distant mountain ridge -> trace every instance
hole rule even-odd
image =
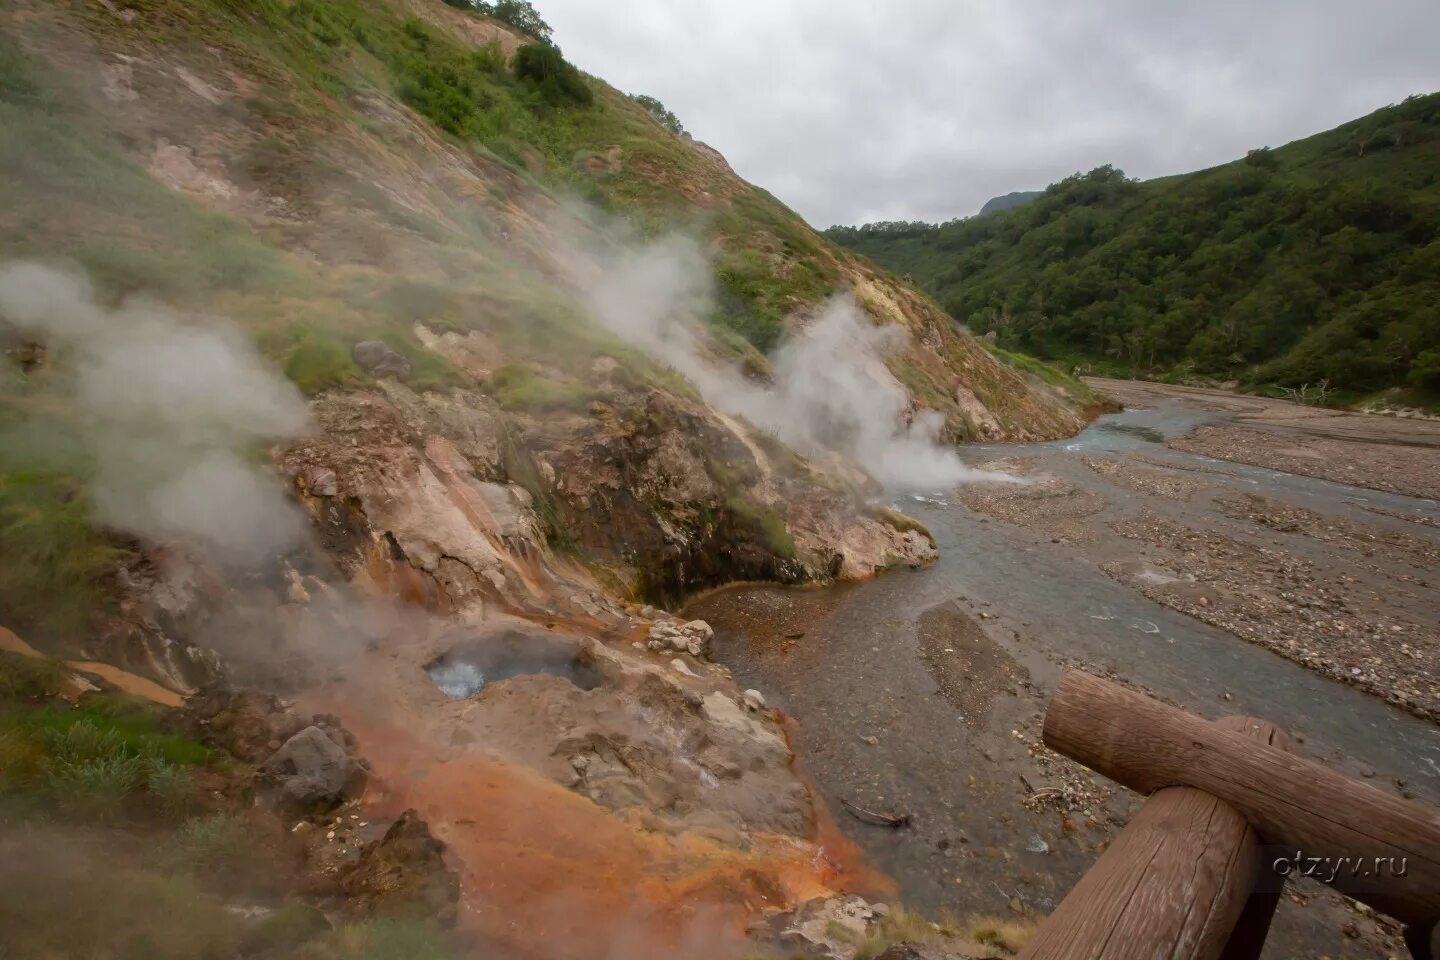
[[[1236,379],[1247,387],[1294,390],[1323,383],[1329,401],[1356,402],[1382,391],[1402,390],[1404,402],[1440,405],[1440,93],[1413,97],[1322,133],[1203,171],[1139,182],[1108,166],[1064,179],[1022,206],[942,224],[896,223],[830,228],[828,237],[917,282],[956,318],[980,333],[994,329],[1003,345],[1117,374]]]
[[[1034,200],[1042,195],[1044,191],[1013,191],[1004,195],[991,198],[980,209],[978,216],[983,216],[1021,206]]]

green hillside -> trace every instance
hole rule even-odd
[[[1002,345],[1111,372],[1159,376],[1235,378],[1251,389],[1326,385],[1330,402],[1352,402],[1379,391],[1403,387],[1405,400],[1434,405],[1440,395],[1440,94],[1416,96],[1324,133],[1274,149],[1260,149],[1235,162],[1190,174],[1139,182],[1108,166],[1052,184],[1036,201],[1007,211],[940,224],[892,223],[830,228],[829,237],[912,279],[977,334],[995,330]]]
[[[1070,402],[1089,403],[1082,386],[1020,368],[964,335],[932,301],[826,240],[769,193],[740,179],[719,153],[685,135],[678,119],[651,97],[616,89],[570,65],[529,2],[410,0],[12,0],[0,5],[0,265],[33,260],[83,273],[103,307],[142,299],[197,318],[220,318],[250,335],[263,357],[317,403],[368,409],[391,376],[432,403],[503,409],[514,449],[581,450],[592,403],[635,430],[650,428],[653,396],[695,402],[695,389],[636,340],[593,321],[606,272],[652,240],[681,235],[703,251],[702,278],[714,297],[697,298],[694,336],[718,368],[742,368],[759,383],[772,377],[767,355],[838,291],[851,291],[875,323],[904,327],[907,345],[887,356],[899,383],[944,418],[945,438],[1043,439],[1072,433],[1081,421]],[[79,638],[114,593],[116,565],[132,561],[136,545],[92,523],[93,457],[79,440],[89,422],[66,400],[72,358],[0,315],[0,621],[36,639]],[[402,356],[382,374],[355,361],[354,345],[377,339]],[[549,535],[567,546],[574,538],[555,521]]]

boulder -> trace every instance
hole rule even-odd
[[[454,925],[459,894],[459,878],[445,866],[443,855],[446,846],[431,834],[427,826],[414,810],[405,810],[380,839],[365,846],[357,862],[339,878],[350,907],[362,916],[380,916],[421,921],[435,921],[445,926]]]
[[[263,763],[261,770],[262,776],[273,788],[273,798],[281,805],[296,811],[309,812],[329,810],[357,794],[366,782],[364,770],[348,753],[318,726],[309,726],[292,736]]]
[[[701,637],[707,641],[713,638],[713,629],[705,620],[693,620],[682,624],[679,628],[681,632],[692,636]]]
[[[752,689],[748,689],[743,692],[742,697],[744,705],[752,712],[757,712],[766,709],[766,702],[763,696],[758,690]]]
[[[357,365],[367,373],[376,377],[393,376],[403,380],[410,376],[412,370],[411,361],[382,341],[376,340],[357,342],[352,349],[352,357]]]
[[[872,926],[885,911],[884,905],[872,904],[854,895],[837,895],[809,900],[792,910],[772,918],[778,945],[790,955],[812,960],[852,960],[869,934]]]

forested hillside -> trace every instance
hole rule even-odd
[[[1117,373],[1235,378],[1250,387],[1323,389],[1329,401],[1354,401],[1388,388],[1404,388],[1407,401],[1434,404],[1440,393],[1440,94],[1416,96],[1324,133],[1274,149],[1254,149],[1244,159],[1195,173],[1138,183],[1109,165],[1053,184],[1037,200],[1012,210],[940,224],[892,223],[830,228],[829,237],[914,280],[977,333],[996,331],[1000,344]]]

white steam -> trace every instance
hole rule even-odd
[[[652,244],[592,258],[567,257],[567,266],[585,295],[595,320],[685,376],[712,406],[774,432],[785,444],[811,455],[825,450],[855,463],[891,490],[932,490],[966,482],[1006,482],[1015,478],[967,467],[954,450],[938,442],[943,417],[934,411],[911,412],[910,395],[885,366],[884,357],[906,345],[908,333],[897,326],[876,327],[848,294],[834,297],[821,313],[772,355],[773,387],[754,382],[733,366],[716,363],[707,354],[698,321],[714,304],[712,271],[698,245],[673,236]]]
[[[208,552],[214,559],[250,562],[295,545],[305,530],[297,511],[267,466],[247,460],[257,443],[295,435],[307,426],[307,405],[292,385],[269,371],[245,335],[212,321],[199,322],[142,299],[130,299],[114,310],[98,305],[85,278],[33,263],[0,264],[0,316],[18,328],[43,338],[51,347],[74,353],[74,372],[62,399],[74,406],[83,448],[94,460],[93,502],[99,523],[154,541],[180,541]]]

